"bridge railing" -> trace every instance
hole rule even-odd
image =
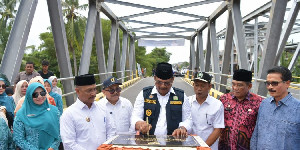
[[[126,81],[130,80],[134,78],[134,74],[132,70],[126,70],[123,72],[124,71],[110,72],[104,73],[94,74],[95,77],[99,76],[97,77],[99,77],[103,75],[105,75],[105,76],[113,74],[124,73],[124,76],[123,76],[119,78],[116,78],[123,83],[125,81]],[[63,78],[60,78],[56,79],[59,81],[63,81],[74,80],[75,78],[75,76],[71,77]],[[63,92],[62,97],[65,97],[71,95],[75,95],[76,93],[77,92],[73,91],[68,93],[64,93]],[[102,86],[102,83],[98,83],[100,84],[96,84],[96,87],[98,87]],[[138,75],[136,72],[135,74],[136,78]],[[127,72],[129,72],[127,76],[126,75]],[[100,82],[104,82],[102,81],[100,80]]]
[[[212,84],[214,84],[214,87],[221,86],[226,87],[227,90],[232,90],[231,82],[228,82],[228,79],[231,79],[232,77],[232,75],[226,74],[217,73],[211,72],[207,72],[208,74],[215,75],[223,76],[227,77],[227,83],[228,84],[223,84],[219,82],[215,82],[214,78],[213,77]],[[294,90],[290,90],[293,96],[300,97],[300,83],[295,82],[291,82],[290,87],[288,88],[292,89],[296,89]],[[253,79],[252,77],[252,83],[253,85],[251,89],[251,92],[255,92],[254,91],[253,89],[257,88],[258,84],[258,82],[266,82],[266,80],[264,79],[259,79],[254,77]],[[219,89],[220,88],[216,88],[211,90],[213,91],[209,94],[218,94],[220,95],[214,97],[218,97],[223,93],[215,89]],[[185,77],[191,79],[193,78],[193,75],[191,74],[187,74],[189,75]],[[293,79],[299,79],[300,77],[293,76]],[[267,95],[258,95],[264,98],[266,98]],[[255,94],[257,94],[256,92]]]

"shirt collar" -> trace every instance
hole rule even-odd
[[[105,102],[104,101],[105,105],[110,105],[115,106],[121,103],[120,100],[120,96],[119,99],[116,103],[115,105],[111,104],[107,99],[105,96],[103,99]]]
[[[277,103],[279,104],[283,104],[287,106],[288,106],[288,102],[287,104],[288,101],[292,96],[290,92],[289,91],[287,96],[286,96]],[[270,103],[275,102],[275,101],[274,97],[271,97],[270,102]]]
[[[248,92],[246,95],[245,99],[243,100],[247,100],[250,101],[250,99],[251,95],[249,91]],[[232,99],[238,100],[237,99],[235,95],[232,94],[234,93],[231,93]]]
[[[76,101],[78,107],[81,109],[86,108],[88,108],[89,109],[87,105],[82,102],[78,97]],[[93,101],[91,108],[91,109],[95,107],[95,103]]]
[[[156,86],[155,85],[154,88],[152,90],[151,94],[156,94],[160,95],[157,90]],[[171,86],[171,88],[167,94],[164,96],[169,96],[171,92],[172,93],[175,94],[174,90]]]
[[[211,97],[208,93],[208,95],[206,99],[203,103],[208,103],[206,104],[210,105],[212,101],[211,102]],[[196,98],[196,94],[192,101],[195,102],[197,102],[198,104],[198,102]]]

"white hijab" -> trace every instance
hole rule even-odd
[[[50,76],[48,79],[48,81],[49,79],[52,85],[52,92],[57,93],[61,95],[62,95],[62,92],[60,88],[56,86],[53,86],[52,82],[55,78],[56,79],[58,78],[55,76]]]
[[[23,80],[19,81],[16,85],[15,92],[12,97],[13,97],[15,104],[18,104],[19,100],[24,96],[26,95],[22,95],[21,90],[21,88],[24,82],[28,83],[27,84],[29,83],[25,80]]]

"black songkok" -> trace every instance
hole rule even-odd
[[[241,69],[234,71],[233,78],[233,80],[239,81],[250,82],[252,81],[252,72],[247,70]]]
[[[95,80],[95,79],[93,74],[84,74],[86,75],[75,76],[75,85],[80,86],[92,85],[96,83]]]
[[[172,66],[171,64],[162,62],[162,63],[157,64],[155,75],[159,78],[163,80],[165,80],[169,79],[173,77],[173,73]]]

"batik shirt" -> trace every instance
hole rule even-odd
[[[14,131],[13,136],[13,140],[14,140],[16,145],[22,149],[27,150],[39,150],[39,140],[40,130],[38,129],[33,128],[26,125],[17,117],[16,117],[14,121],[14,128],[13,126]],[[59,139],[56,140],[52,143],[51,148],[55,149],[53,150],[58,150],[59,145],[61,141],[61,140],[60,136]],[[60,114],[58,110],[58,116],[57,118],[59,119]]]
[[[219,140],[219,150],[231,150],[246,149],[250,149],[250,140],[254,129],[256,124],[256,120],[258,111],[262,98],[257,95],[249,92],[244,100],[240,101],[231,93],[224,94],[220,99],[224,106],[224,111],[225,129],[223,130]]]
[[[7,124],[4,119],[0,117],[0,150],[14,150],[15,148],[15,144],[14,146],[12,135],[10,130]]]

